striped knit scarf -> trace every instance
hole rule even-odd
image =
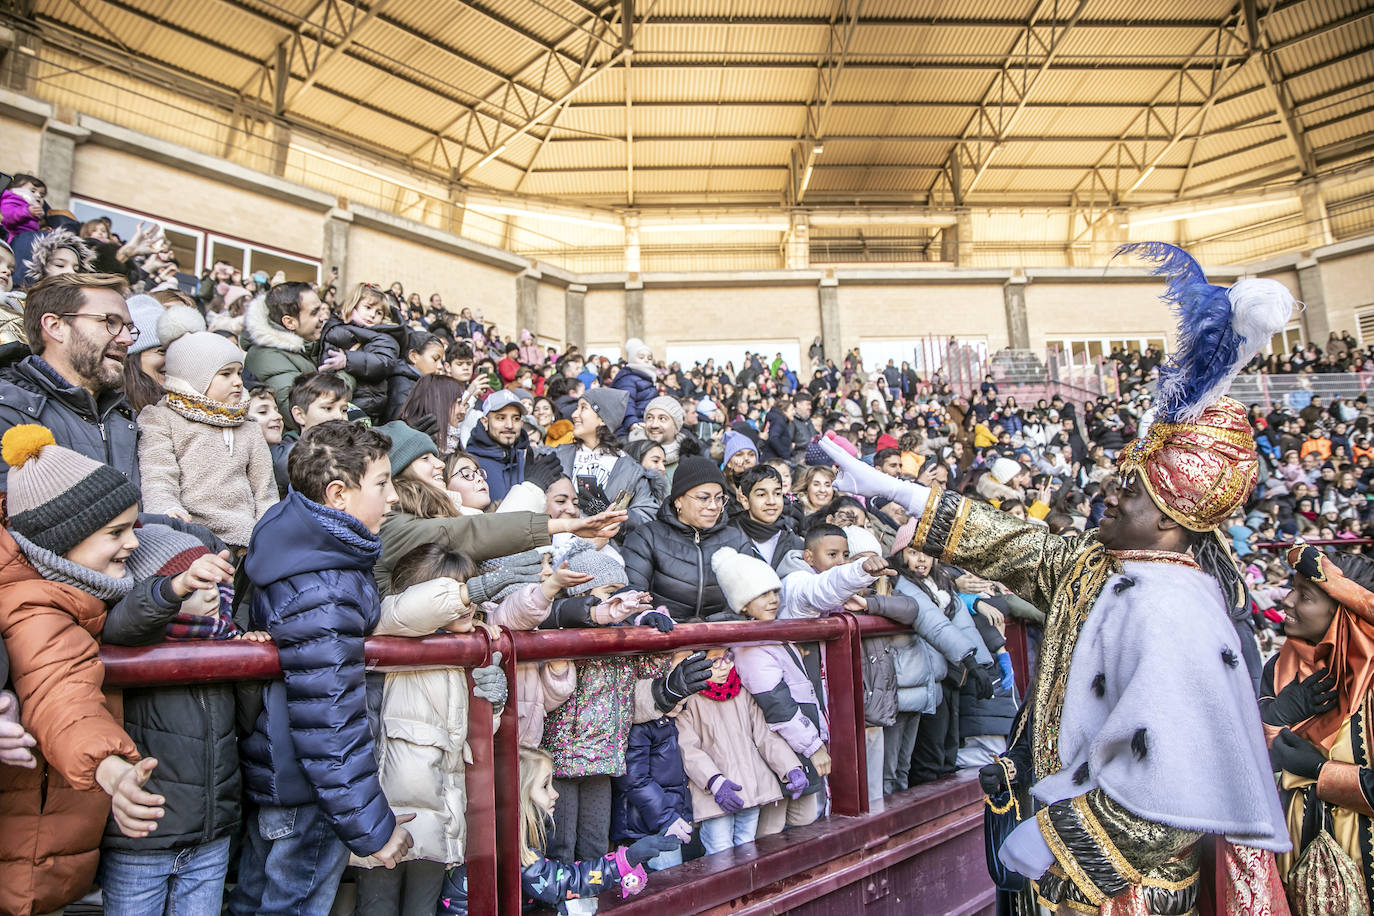
[[[220,596],[220,605],[218,614],[212,617],[180,612],[166,625],[166,638],[173,640],[185,640],[198,639],[221,640],[233,638],[239,631],[230,614],[230,608],[233,592],[229,586],[222,584],[217,586]]]
[[[247,405],[231,406],[201,396],[170,390],[165,395],[168,407],[180,415],[191,421],[224,428],[241,426],[247,420]]]

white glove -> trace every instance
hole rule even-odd
[[[884,473],[852,456],[834,441],[823,436],[818,443],[821,448],[838,466],[840,472],[833,483],[834,489],[868,498],[881,498],[898,502],[912,516],[919,517],[923,514],[931,491],[928,487],[917,483],[900,480]]]
[[[1035,881],[1044,875],[1055,861],[1055,857],[1042,833],[1037,818],[1032,818],[1023,822],[1005,839],[998,852],[999,860],[1009,869]]]

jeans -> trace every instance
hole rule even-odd
[[[226,837],[206,844],[163,850],[134,851],[119,849],[102,850],[99,869],[99,881],[103,891],[104,913],[113,916],[219,916],[229,860],[230,839]]]
[[[682,848],[663,852],[644,863],[647,871],[661,871],[682,864]]]
[[[734,814],[726,814],[703,821],[699,825],[700,838],[706,854],[711,854],[753,841],[759,818],[759,808],[755,807],[742,810]]]
[[[245,809],[245,838],[239,865],[238,882],[229,900],[230,916],[329,916],[349,854],[322,810],[316,805],[285,807],[247,805]]]
[[[880,726],[865,726],[866,775],[868,798],[870,802],[880,800],[884,794],[883,778],[884,774],[885,740],[885,729]]]

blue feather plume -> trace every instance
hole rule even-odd
[[[1178,320],[1176,350],[1160,368],[1156,418],[1167,423],[1194,418],[1224,391],[1225,384],[1241,367],[1236,365],[1244,340],[1232,327],[1233,312],[1227,288],[1208,283],[1201,267],[1187,252],[1177,246],[1160,242],[1141,242],[1120,246],[1112,257],[1129,253],[1155,263],[1151,272],[1166,279],[1166,291],[1161,298],[1171,303]]]

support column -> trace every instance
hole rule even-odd
[[[956,222],[943,228],[941,238],[941,260],[951,262],[956,266],[969,266],[972,262],[972,247],[973,237],[971,213],[968,209],[961,208],[956,211]]]
[[[322,265],[323,272],[327,276],[331,269],[337,267],[339,274],[337,285],[340,301],[346,298],[350,280],[348,261],[349,235],[354,216],[347,208],[347,199],[340,198],[341,206],[332,208],[326,214],[323,228]]]
[[[625,326],[625,337],[645,339],[645,323],[643,289],[642,282],[635,280],[626,283],[624,300]]]
[[[632,280],[637,281],[637,276],[641,270],[640,234],[640,218],[638,212],[632,211],[626,213],[624,217],[624,259],[626,272],[631,275]]]
[[[1299,194],[1307,236],[1306,247],[1316,248],[1333,243],[1328,212],[1320,187],[1314,180],[1300,185]]]
[[[584,284],[570,284],[565,291],[565,337],[567,347],[576,346],[584,355],[586,350],[586,308],[585,304],[587,288]]]
[[[825,357],[834,361],[838,365],[843,358],[844,353],[838,291],[838,280],[831,275],[822,278],[818,288],[818,296],[822,341]]]
[[[75,147],[89,136],[90,132],[74,123],[74,113],[64,107],[58,109],[58,117],[67,119],[49,118],[44,124],[40,142],[37,174],[47,185],[47,203],[54,209],[69,209],[74,171]]]
[[[517,294],[516,313],[517,335],[522,331],[527,329],[537,337],[539,320],[538,299],[538,282],[542,277],[542,272],[531,268],[523,271],[516,277],[516,290]]]
[[[1327,313],[1320,264],[1315,258],[1307,257],[1299,261],[1296,266],[1298,285],[1298,297],[1305,305],[1302,315],[1302,324],[1308,341],[1324,348],[1332,327]]]
[[[268,126],[266,136],[268,147],[268,167],[272,174],[279,176],[285,176],[290,143],[292,138],[292,130],[289,124],[281,121],[271,121]]]
[[[1004,306],[1006,317],[1008,344],[1011,348],[1023,350],[1030,349],[1027,308],[1025,298],[1025,289],[1029,279],[1018,273],[1004,282]]]
[[[787,270],[804,270],[809,268],[809,214],[800,211],[791,213],[789,220],[790,224],[784,238],[784,262]]]

